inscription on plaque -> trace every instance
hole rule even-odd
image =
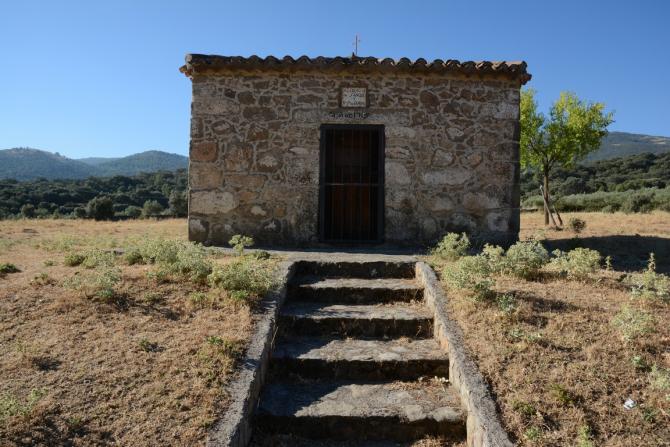
[[[341,107],[362,108],[367,107],[367,89],[363,87],[344,87],[341,91]]]

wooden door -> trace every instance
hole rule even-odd
[[[383,126],[349,125],[323,125],[321,131],[320,220],[321,239],[325,241],[338,242],[380,242],[383,238],[384,139]]]

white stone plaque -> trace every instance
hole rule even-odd
[[[343,87],[341,91],[341,107],[363,108],[367,106],[367,89],[364,87]]]

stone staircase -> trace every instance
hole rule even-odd
[[[447,355],[433,338],[433,315],[422,301],[423,291],[415,279],[414,262],[340,262],[336,263],[300,262],[289,288],[286,302],[280,311],[274,350],[271,357],[268,376],[255,412],[253,445],[258,446],[380,446],[407,445],[427,437],[444,438],[442,445],[465,441],[465,416],[457,394],[448,384],[449,365]]]

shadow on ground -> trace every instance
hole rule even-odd
[[[645,268],[651,252],[655,253],[658,273],[670,273],[670,238],[665,238],[653,236],[627,235],[614,235],[610,236],[578,237],[570,239],[546,240],[546,247],[551,250],[558,249],[565,251],[580,247],[597,250],[604,256],[611,256],[613,268],[620,271],[637,271]]]

